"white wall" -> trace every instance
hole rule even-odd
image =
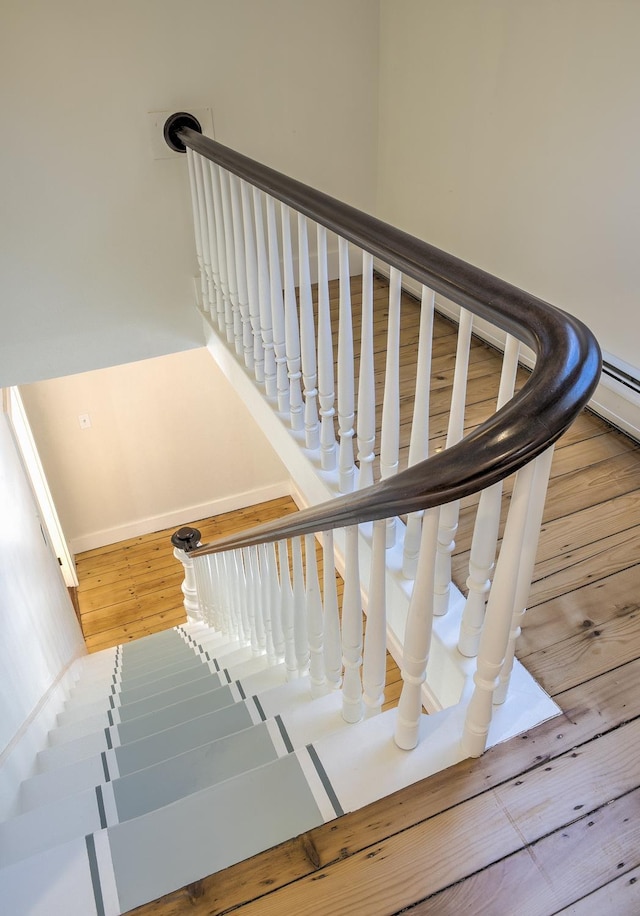
[[[147,130],[147,111],[195,106],[212,109],[216,138],[367,209],[374,208],[375,172],[378,1],[374,0],[116,0],[106,3],[95,0],[4,0],[0,33],[0,107],[3,119],[3,197],[0,227],[0,267],[2,274],[2,334],[0,338],[0,385],[18,384],[150,357],[203,344],[201,325],[192,308],[194,263],[185,160],[153,160]]]
[[[7,415],[0,410],[0,575],[0,769],[0,817],[6,813],[12,800],[10,794],[33,759],[36,748],[25,747],[25,742],[20,740],[26,723],[37,714],[41,699],[55,688],[56,682],[73,659],[85,651],[79,627],[54,554],[44,539],[35,503],[14,442]]]
[[[640,3],[633,0],[471,0],[381,0],[378,212],[382,217],[582,318],[597,335],[603,348],[633,366],[640,367],[640,325],[638,255],[640,232],[640,120],[638,114]]]
[[[61,523],[73,553],[175,525],[180,526],[217,513],[251,505],[289,492],[289,477],[283,465],[207,351],[203,348],[135,363],[22,386],[20,390]],[[90,414],[91,428],[80,428],[80,414]]]

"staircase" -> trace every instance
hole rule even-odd
[[[114,916],[247,858],[411,782],[424,762],[397,749],[389,738],[388,720],[395,710],[349,727],[340,715],[340,691],[332,691],[310,703],[308,678],[286,682],[285,664],[267,666],[266,658],[200,624],[189,623],[79,660],[77,680],[45,748],[38,754],[35,774],[21,783],[20,813],[0,825],[0,899],[11,902],[11,914]],[[366,750],[378,760],[366,776]]]

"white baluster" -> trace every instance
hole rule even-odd
[[[324,470],[334,470],[336,466],[336,442],[334,422],[335,412],[335,391],[333,345],[328,285],[327,244],[326,228],[317,224],[318,274],[318,386],[321,426],[321,465]]]
[[[370,486],[374,484],[373,469],[376,428],[375,421],[375,380],[373,338],[373,256],[363,250],[362,295],[361,343],[357,412],[357,431],[359,474],[359,489]]]
[[[332,689],[339,689],[342,683],[342,666],[340,624],[337,595],[334,552],[333,531],[324,531],[323,536],[323,594],[324,616],[324,633],[323,638],[325,675],[328,686]]]
[[[257,255],[259,302],[260,308],[260,321],[264,358],[264,382],[266,395],[271,398],[277,396],[277,387],[275,353],[273,338],[269,267],[264,226],[262,203],[262,196],[258,190],[254,188],[253,193],[256,247]]]
[[[446,444],[446,448],[450,448],[462,439],[464,432],[464,421],[469,355],[473,315],[468,311],[461,308],[452,395]],[[441,507],[436,566],[435,591],[435,602],[434,611],[438,616],[447,612],[449,602],[451,581],[451,558],[455,545],[455,536],[458,524],[460,501],[456,500]]]
[[[302,374],[301,369],[301,350],[300,335],[293,266],[293,257],[291,237],[290,214],[289,208],[281,203],[282,243],[284,278],[284,307],[286,351],[289,386],[289,406],[291,429],[300,430],[304,428],[304,418],[301,383]]]
[[[434,306],[435,293],[427,287],[422,286],[418,355],[416,371],[416,384],[408,461],[409,467],[428,458],[429,448],[429,418]],[[405,533],[403,559],[403,575],[408,579],[413,579],[416,574],[421,535],[423,511],[419,511],[409,515]]]
[[[250,548],[243,548],[244,572],[245,570],[247,601],[247,608],[250,644],[254,655],[259,654],[259,647],[256,624],[256,606],[255,602],[256,594],[256,587],[254,579],[254,572]]]
[[[212,272],[210,254],[209,227],[207,216],[207,193],[205,181],[205,175],[207,171],[207,162],[198,156],[194,163],[194,174],[198,206],[198,218],[201,240],[201,249],[205,281],[204,287],[205,295],[203,306],[206,311],[211,311],[213,300]]]
[[[229,184],[233,227],[238,304],[242,327],[241,331],[243,358],[245,366],[249,371],[253,371],[254,367],[253,359],[254,355],[253,337],[248,297],[248,282],[244,236],[243,216],[240,192],[240,179],[230,173]]]
[[[344,673],[342,695],[342,715],[347,723],[359,722],[363,715],[361,672],[362,658],[362,607],[360,591],[360,582],[358,548],[358,526],[351,526],[345,530],[345,573],[342,612],[342,645]]]
[[[231,304],[233,331],[233,339],[236,355],[243,357],[243,343],[242,320],[239,305],[236,260],[236,253],[234,245],[235,234],[233,220],[230,187],[230,175],[226,170],[221,168],[219,172],[227,267],[227,276],[229,287],[229,297]]]
[[[301,544],[301,538],[294,538],[292,542],[293,564],[293,594],[294,616],[294,630],[295,650],[299,677],[307,674],[309,666],[309,648],[305,599],[305,590]]]
[[[266,195],[268,249],[269,255],[270,293],[274,349],[275,355],[277,384],[278,410],[285,415],[289,412],[289,385],[286,352],[285,327],[282,280],[281,276],[277,226],[275,207],[275,200]]]
[[[220,330],[225,336],[228,343],[234,343],[233,324],[233,315],[230,291],[223,211],[221,183],[221,169],[212,162],[208,162],[214,207],[214,218],[216,230],[215,235],[218,253],[219,282],[220,294],[217,301],[218,321]]]
[[[364,648],[363,671],[363,691],[367,717],[380,713],[384,702],[384,690],[386,678],[386,520],[377,520],[373,525],[371,567]]]
[[[391,267],[389,294],[389,309],[386,356],[381,432],[380,461],[381,478],[384,480],[396,474],[399,466],[399,421],[400,417],[399,396],[399,357],[401,290],[401,272]],[[386,525],[388,547],[394,546],[396,518],[389,518]]]
[[[520,562],[527,525],[527,516],[530,510],[530,499],[535,470],[535,462],[531,462],[517,473],[492,587],[487,604],[484,624],[481,636],[474,679],[475,687],[467,711],[462,741],[463,748],[469,756],[480,756],[485,748],[492,715],[493,696],[506,658],[510,635],[518,577],[516,571]]]
[[[280,572],[281,604],[281,615],[285,649],[285,663],[287,675],[287,680],[292,680],[298,677],[298,666],[296,657],[294,631],[294,600],[289,567],[289,557],[286,540],[278,542],[278,553]]]
[[[277,660],[283,658],[284,654],[284,639],[281,609],[281,589],[278,574],[276,554],[276,546],[274,543],[266,544],[266,552],[267,564],[270,586],[270,596],[271,622],[275,655]]]
[[[269,567],[269,561],[267,549],[267,545],[261,544],[258,548],[258,552],[260,563],[261,591],[262,619],[263,618],[265,633],[265,642],[267,658],[270,665],[276,665],[276,656],[273,638],[273,632],[271,614],[271,571]]]
[[[203,236],[203,244],[206,248],[206,266],[209,303],[208,311],[217,323],[221,299],[220,278],[218,260],[218,245],[216,235],[214,192],[211,179],[211,172],[208,162],[201,158],[201,180],[205,203],[206,224],[206,232]]]
[[[416,577],[407,615],[403,655],[402,676],[404,681],[398,709],[395,742],[402,749],[409,750],[415,748],[419,739],[419,728],[422,711],[422,685],[426,678],[426,670],[430,651],[434,606],[434,586],[439,514],[437,508],[429,508],[424,514],[420,549]]]
[[[511,630],[505,660],[501,670],[498,685],[494,694],[494,704],[502,704],[506,699],[513,666],[516,641],[521,631],[521,624],[524,617],[532,580],[543,513],[553,453],[553,445],[547,451],[534,460],[535,465],[520,559],[517,575]]]
[[[354,487],[354,450],[353,446],[354,426],[354,357],[348,243],[345,239],[339,238],[339,274],[340,280],[338,358],[338,410],[339,432],[339,487],[341,492],[351,492]]]
[[[248,591],[243,558],[243,552],[240,550],[235,550],[233,555],[238,593],[240,616],[240,633],[242,641],[248,644],[251,642],[251,630],[249,621],[248,602]]]
[[[187,157],[194,226],[194,235],[197,259],[199,269],[201,293],[202,307],[205,311],[208,307],[208,297],[207,278],[204,265],[200,216],[200,206],[198,198],[198,194],[195,171],[196,167],[196,154],[187,147]]]
[[[266,650],[266,637],[262,607],[262,591],[261,572],[259,562],[258,549],[255,545],[249,548],[250,560],[254,589],[254,597],[253,601],[254,611],[254,618],[256,634],[257,654],[263,654]]]
[[[241,192],[245,250],[245,261],[247,276],[247,292],[253,344],[253,362],[256,381],[260,384],[264,384],[264,354],[260,318],[260,306],[257,257],[254,227],[254,217],[252,207],[250,186],[245,181],[240,182]]]
[[[304,393],[304,414],[305,444],[307,449],[314,451],[318,450],[320,445],[318,411],[318,403],[316,345],[310,272],[307,219],[302,214],[298,214],[299,287],[300,307],[300,327],[301,355]]]
[[[316,540],[314,534],[307,534],[305,538],[306,584],[307,623],[310,657],[310,689],[312,697],[318,697],[326,693],[325,686],[323,643],[323,614],[317,567],[317,561]]]
[[[503,484],[501,480],[483,491],[480,497],[475,522],[469,561],[469,575],[467,579],[468,595],[463,613],[458,644],[459,651],[468,658],[477,655],[484,616],[487,596],[491,585],[490,578],[494,566],[497,546],[502,500]],[[518,364],[519,342],[509,334],[506,341],[497,406],[498,410],[513,396]]]

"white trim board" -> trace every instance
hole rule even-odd
[[[179,509],[159,515],[135,520],[123,525],[88,533],[70,540],[70,548],[74,554],[116,543],[134,537],[151,533],[167,528],[194,524],[198,520],[233,511],[292,494],[289,481],[281,481],[276,483]]]

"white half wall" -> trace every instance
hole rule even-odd
[[[44,537],[35,502],[19,456],[7,415],[0,410],[0,599],[0,800],[0,819],[12,810],[18,785],[28,775],[37,751],[41,749],[64,696],[58,689],[72,661],[86,651],[78,623],[54,553]]]
[[[167,527],[189,524],[204,518],[290,493],[289,474],[247,409],[213,361],[205,347],[140,362],[22,386],[20,390],[52,495],[71,551],[76,553]],[[89,417],[90,427],[81,429],[79,417]]]
[[[0,98],[3,117],[3,185],[0,253],[3,305],[0,345],[0,384],[6,387],[134,361],[203,345],[201,322],[193,306],[193,277],[196,271],[186,158],[153,159],[148,111],[210,108],[216,139],[365,209],[374,209],[376,167],[378,0],[123,0],[101,3],[91,0],[4,0],[0,33]]]
[[[378,213],[382,218],[580,317],[594,331],[604,349],[640,371],[637,240],[640,236],[640,169],[640,119],[636,116],[640,66],[640,4],[635,0],[541,0],[533,2],[458,0],[381,0]]]

